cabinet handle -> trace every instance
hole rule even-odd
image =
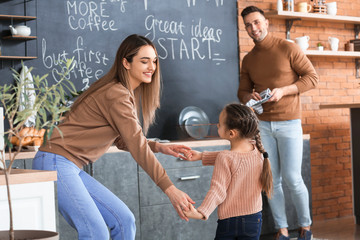
[[[178,178],[182,181],[189,180],[192,180],[200,178],[200,176],[198,175],[193,175],[195,176],[190,176],[182,177]]]

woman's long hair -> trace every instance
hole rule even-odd
[[[264,157],[263,166],[262,172],[260,176],[260,182],[263,190],[269,198],[271,198],[273,186],[272,174],[270,162],[268,155],[265,151],[261,141],[260,134],[258,127],[259,122],[257,117],[253,111],[248,107],[244,105],[236,103],[232,103],[225,106],[226,117],[226,121],[225,123],[228,129],[235,129],[239,131],[241,137],[255,140],[257,149],[262,153]]]
[[[157,52],[154,44],[148,38],[135,34],[134,34],[127,37],[118,48],[115,60],[110,70],[103,77],[96,81],[83,93],[82,93],[74,103],[71,109],[73,111],[89,96],[99,89],[112,82],[119,82],[130,91],[132,91],[130,85],[127,69],[123,66],[123,61],[124,57],[130,64],[133,60],[133,58],[138,52],[141,47],[148,45],[152,46],[157,56]],[[142,116],[143,131],[146,134],[150,125],[154,122],[156,109],[160,107],[161,84],[159,60],[156,63],[156,68],[153,74],[151,83],[147,84],[141,83],[134,92],[136,100],[136,105],[138,113],[138,116]]]

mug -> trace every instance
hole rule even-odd
[[[345,50],[348,51],[354,51],[354,43],[348,42],[345,44]]]
[[[309,36],[303,36],[301,37],[295,38],[296,45],[297,44],[298,44],[302,50],[306,50],[309,46],[308,40],[309,42],[310,38]]]
[[[336,15],[337,11],[337,6],[336,2],[328,2],[330,3],[326,3],[327,10],[327,14],[330,15]]]
[[[297,11],[300,12],[304,12],[306,13],[311,11],[312,10],[312,6],[306,2],[301,2],[297,3]]]
[[[328,41],[330,45],[331,50],[333,51],[337,51],[338,49],[339,43],[339,39],[334,37],[328,37]]]

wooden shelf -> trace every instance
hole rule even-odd
[[[11,36],[7,36],[3,37],[3,39],[10,40],[33,40],[38,38],[35,36],[29,36],[13,35],[9,35]]]
[[[9,60],[26,60],[37,59],[37,57],[35,56],[0,56],[0,59]]]
[[[0,20],[9,20],[20,21],[24,22],[27,21],[34,20],[37,18],[34,16],[27,16],[11,15],[1,15],[0,13]]]
[[[289,19],[300,19],[322,21],[334,22],[338,22],[354,24],[359,24],[360,22],[360,17],[346,16],[335,15],[335,16],[331,15],[315,13],[289,12],[291,11],[270,11],[265,13],[265,16],[268,18]]]
[[[355,38],[357,39],[360,32],[360,17],[347,16],[335,15],[331,15],[316,13],[290,12],[292,11],[270,11],[265,13],[266,18],[271,18],[284,19],[286,22],[286,39],[290,39],[290,31],[294,21],[299,20],[311,20],[315,21],[336,22],[341,23],[354,24],[354,28]],[[306,55],[311,56],[319,56],[342,57],[355,58],[356,78],[360,78],[360,52],[340,51],[326,51],[308,50],[304,51]]]
[[[322,51],[314,50],[307,50],[303,52],[308,56],[327,56],[351,58],[360,58],[360,51],[334,51],[326,50]]]
[[[325,109],[342,108],[360,108],[360,103],[347,103],[349,104],[344,103],[342,104],[320,104],[319,107],[321,109]]]

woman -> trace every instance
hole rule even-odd
[[[135,239],[135,218],[125,204],[109,190],[85,172],[81,170],[83,166],[95,161],[106,152],[113,143],[120,149],[129,151],[135,160],[167,195],[181,218],[188,221],[187,217],[183,214],[182,209],[188,210],[188,203],[194,203],[190,197],[175,187],[156,158],[153,152],[159,152],[181,158],[190,148],[180,145],[166,145],[156,142],[148,141],[143,134],[154,120],[154,114],[160,103],[160,72],[156,49],[152,42],[146,38],[138,35],[130,35],[123,41],[118,50],[114,64],[107,74],[91,85],[89,89],[78,97],[64,121],[59,126],[60,131],[55,131],[46,145],[40,148],[33,161],[33,169],[56,170],[58,175],[57,185],[59,210],[69,224],[78,230],[79,239],[109,239],[109,230],[112,239]],[[138,115],[142,116],[143,130],[140,125]]]

